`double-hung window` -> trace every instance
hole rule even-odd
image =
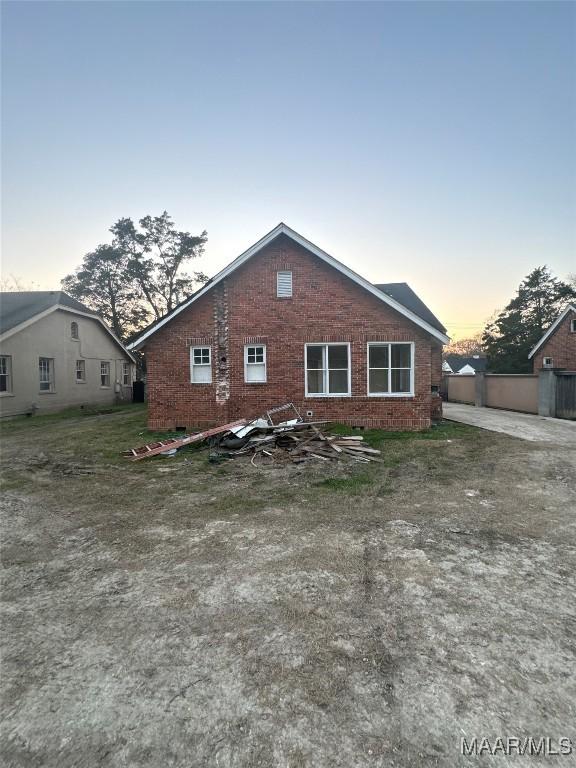
[[[123,386],[131,386],[131,368],[129,362],[123,361],[122,366],[122,382]]]
[[[386,396],[412,396],[414,392],[414,343],[383,343],[377,342],[368,344],[368,394]]]
[[[345,396],[350,395],[350,347],[348,343],[331,343],[327,344],[305,344],[305,369],[306,396]]]
[[[211,347],[192,347],[190,352],[191,380],[192,383],[212,383],[211,353]]]
[[[8,355],[2,355],[0,358],[0,393],[12,393],[12,357]]]
[[[110,362],[106,361],[101,361],[100,380],[101,378],[101,387],[110,387]]]
[[[40,392],[54,392],[54,360],[50,358],[39,357],[39,384]]]
[[[263,383],[267,381],[266,360],[266,345],[246,345],[244,348],[244,360],[245,382],[250,383]]]
[[[82,360],[76,360],[76,383],[85,383],[86,379],[86,365],[85,360],[81,359]]]

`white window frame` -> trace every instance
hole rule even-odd
[[[415,342],[401,341],[390,342],[382,341],[367,341],[366,354],[367,395],[370,397],[391,398],[413,398],[415,389]],[[390,387],[390,374],[393,369],[391,365],[392,359],[390,348],[395,345],[410,345],[411,364],[410,369],[410,392],[384,392],[380,393],[376,392],[370,392],[370,353],[370,346],[388,347],[388,378]],[[406,367],[400,370],[408,370]]]
[[[111,365],[110,361],[100,361],[100,387],[108,389],[111,385]],[[107,376],[108,381],[107,385],[103,383],[103,377]],[[106,369],[103,367],[107,365],[107,374],[103,373]]]
[[[83,359],[77,359],[75,362],[75,380],[77,384],[81,384],[86,383],[86,361]],[[82,370],[82,378],[78,378],[78,374],[79,370]],[[80,369],[78,365],[79,363],[83,363],[83,365]]]
[[[570,326],[570,330],[572,333],[576,333],[576,317],[572,318],[571,317]]]
[[[543,368],[553,368],[554,366],[554,362],[553,357],[545,356],[542,362]],[[550,362],[545,362],[548,361]]]
[[[54,358],[39,357],[39,390],[40,394],[47,394],[55,392]],[[45,360],[48,364],[48,379],[44,380],[40,378],[41,368],[41,362]],[[41,386],[42,383],[49,383],[49,389],[42,389]]]
[[[7,396],[13,394],[13,388],[12,365],[12,355],[6,355],[2,354],[4,355],[0,355],[0,359],[5,361],[4,365],[5,373],[0,374],[6,378],[6,390],[0,392],[0,396]]]
[[[122,361],[122,386],[130,386],[132,382],[131,381],[131,364],[126,361]]]
[[[212,351],[210,345],[197,345],[199,346],[190,347],[190,383],[197,385],[208,385],[212,384]],[[208,381],[194,381],[194,368],[208,368],[210,373],[210,377]],[[208,350],[208,363],[194,363],[194,352],[197,350]]]
[[[352,367],[351,360],[351,346],[350,342],[327,342],[322,341],[318,342],[307,342],[304,346],[304,362],[305,398],[342,398],[351,396],[351,371]],[[320,346],[324,348],[323,355],[323,369],[324,374],[323,379],[326,390],[329,384],[329,378],[327,374],[329,370],[327,366],[328,358],[328,353],[327,348],[331,346],[347,346],[348,365],[347,376],[347,393],[309,393],[308,387],[307,350],[309,346]],[[313,371],[319,369],[309,369]]]
[[[70,324],[70,338],[73,340],[78,341],[79,339],[79,326],[77,322],[78,321],[72,321]]]
[[[263,384],[267,383],[267,349],[265,344],[255,343],[244,345],[244,382],[248,384]],[[248,370],[250,366],[260,366],[264,364],[264,379],[256,381],[248,379]],[[248,362],[248,349],[262,348],[263,352],[263,360],[260,362]]]
[[[277,292],[277,298],[292,298],[293,294],[293,275],[292,270],[280,270],[276,272],[277,278],[276,284]],[[281,276],[285,276],[289,274],[290,284],[290,293],[280,293],[280,286]]]

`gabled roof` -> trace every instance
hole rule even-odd
[[[408,284],[404,282],[397,283],[375,284],[375,287],[387,294],[422,319],[441,332],[446,334],[446,329],[432,312],[417,295]]]
[[[464,367],[468,365],[476,371],[482,372],[486,371],[488,359],[484,356],[476,356],[478,357],[453,354],[451,355],[447,355],[444,359],[455,373],[460,371]]]
[[[185,300],[170,313],[156,322],[147,329],[134,341],[129,345],[129,349],[138,349],[156,332],[221,281],[227,277],[281,235],[288,237],[296,243],[331,266],[389,306],[422,328],[442,343],[448,343],[449,339],[445,333],[445,329],[440,330],[438,321],[406,284],[386,284],[395,286],[405,285],[408,290],[436,322],[436,324],[431,323],[411,308],[406,306],[389,293],[372,284],[302,236],[284,223],[280,223],[266,235],[245,251],[197,291]]]
[[[4,333],[56,305],[60,305],[83,312],[85,314],[95,315],[96,313],[62,291],[28,291],[24,292],[0,292],[0,333]]]
[[[576,306],[573,304],[569,304],[557,318],[543,335],[528,355],[528,359],[531,359],[538,350],[553,333],[569,313],[572,312],[576,313]]]
[[[91,317],[100,324],[122,350],[136,363],[135,359],[98,314],[77,300],[62,291],[27,291],[25,292],[0,292],[0,338],[5,339],[44,317],[56,310],[63,310],[74,314]]]

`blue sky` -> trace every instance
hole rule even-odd
[[[486,318],[507,302],[525,273],[546,262],[560,278],[576,270],[576,6],[572,3],[361,3],[9,2],[3,4],[3,270],[41,289],[57,288],[62,277],[80,263],[83,254],[108,238],[108,227],[121,216],[140,217],[167,209],[181,229],[209,232],[208,248],[199,268],[211,275],[282,220],[374,282],[407,280],[458,337],[479,330]]]

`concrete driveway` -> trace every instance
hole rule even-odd
[[[446,419],[463,423],[496,432],[504,433],[525,440],[547,442],[563,446],[568,446],[576,448],[576,422],[566,420],[491,408],[478,408],[474,406],[456,403],[443,403],[443,414]]]

